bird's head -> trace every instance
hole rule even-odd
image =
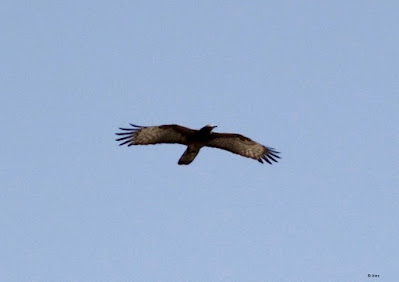
[[[210,133],[213,129],[217,127],[217,126],[213,124],[209,124],[207,125],[202,128],[201,127],[201,131],[205,132],[209,132]]]

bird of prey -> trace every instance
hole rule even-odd
[[[178,161],[178,165],[188,165],[194,160],[202,147],[210,147],[222,149],[240,155],[244,157],[251,158],[263,163],[263,160],[272,165],[272,161],[277,162],[279,152],[272,148],[264,146],[240,134],[228,133],[217,133],[211,131],[217,126],[210,124],[205,126],[199,130],[192,129],[175,124],[155,126],[141,126],[130,124],[133,128],[119,128],[124,131],[115,135],[123,136],[115,140],[122,143],[118,145],[123,145],[127,144],[128,146],[137,145],[162,144],[164,143],[175,144],[180,144],[188,146],[186,150]]]

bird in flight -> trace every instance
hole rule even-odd
[[[186,150],[178,161],[178,165],[188,165],[194,160],[202,147],[210,147],[222,149],[244,157],[251,158],[263,163],[263,160],[270,164],[277,162],[279,152],[274,149],[258,143],[242,135],[233,133],[217,133],[211,131],[217,126],[211,124],[205,126],[199,130],[192,129],[175,124],[155,126],[141,126],[130,124],[132,128],[119,128],[124,131],[116,134],[121,137],[115,140],[122,143],[118,145],[123,145],[127,144],[128,146],[137,145],[162,144],[180,144],[188,146]]]

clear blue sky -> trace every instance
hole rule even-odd
[[[0,119],[2,143],[0,147],[0,281],[346,281],[366,281],[368,273],[380,275],[379,281],[397,281],[399,276],[399,22],[398,1],[267,1],[55,1],[5,1],[0,11]],[[271,166],[215,149],[204,149],[190,166],[178,166],[177,161],[185,148],[179,145],[119,147],[113,134],[129,122],[144,125],[176,123],[195,128],[211,123],[218,124],[218,132],[238,132],[282,152],[282,162]]]

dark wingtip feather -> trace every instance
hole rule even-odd
[[[273,156],[279,159],[281,159],[281,157],[275,154],[270,152],[269,155]]]
[[[267,163],[272,164],[269,159],[265,156],[263,156],[263,158]]]
[[[128,143],[133,141],[130,139],[129,139],[125,141],[118,145],[121,145],[119,146],[124,145]]]
[[[139,128],[143,128],[146,126],[133,125],[135,124],[129,123],[131,126]]]
[[[280,156],[278,156],[279,152],[277,151],[273,148],[268,147],[264,147],[265,151],[264,150],[264,154],[261,158],[264,160],[268,163],[272,165],[273,163],[271,162],[275,162],[278,163],[278,160],[276,159],[280,159]]]
[[[268,155],[268,159],[269,158],[275,162],[279,162],[277,160],[272,157],[273,156]]]
[[[116,141],[121,141],[127,139],[131,139],[131,138],[130,134],[129,136],[127,136],[120,138],[116,139]]]
[[[132,126],[136,128],[118,128],[127,132],[122,132],[114,133],[117,135],[122,137],[119,138],[115,140],[119,142],[122,141],[123,141],[119,146],[123,145],[128,144],[128,146],[134,145],[134,141],[133,141],[138,132],[144,127],[136,125],[130,123],[131,127]]]

